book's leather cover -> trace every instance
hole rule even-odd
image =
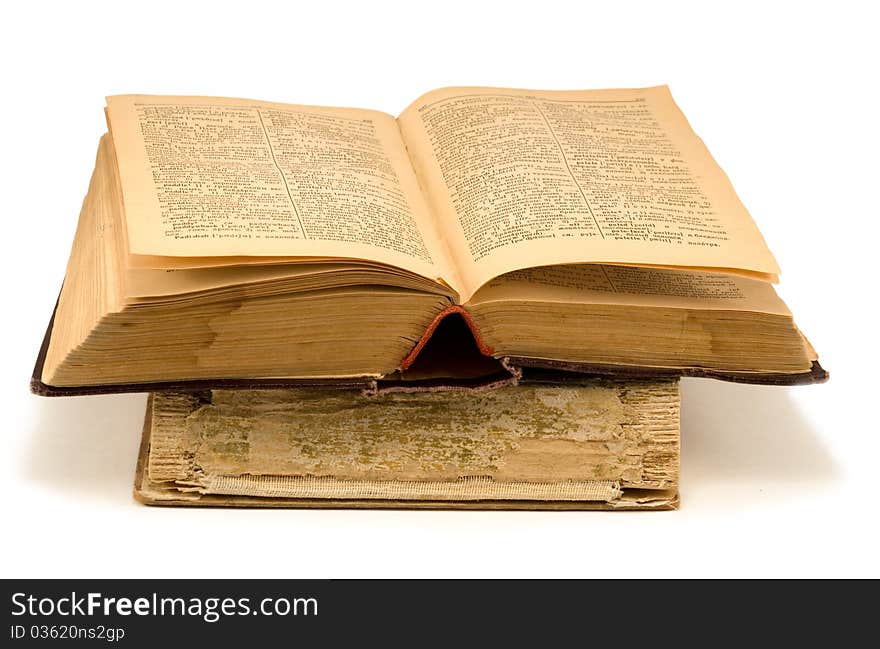
[[[486,360],[493,359],[492,348],[484,342],[470,314],[462,306],[450,306],[437,315],[419,341],[400,363],[400,371],[381,379],[367,377],[330,379],[284,378],[227,378],[74,386],[53,386],[42,381],[43,368],[54,324],[54,310],[40,348],[30,382],[31,392],[41,396],[73,396],[118,393],[171,391],[198,391],[210,389],[278,389],[290,387],[337,387],[341,389],[362,389],[369,392],[393,390],[485,389],[508,384],[534,381],[560,383],[595,376],[613,376],[633,379],[646,378],[701,377],[741,383],[784,386],[820,383],[828,380],[828,373],[814,360],[809,371],[795,374],[730,372],[704,368],[667,368],[603,364],[520,357],[498,357],[495,369],[476,376],[452,377],[424,376],[420,378],[409,378],[406,373],[414,368],[419,358],[424,356],[441,324],[451,316],[459,316],[470,331],[473,343]]]

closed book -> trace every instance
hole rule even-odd
[[[215,390],[198,393],[163,392],[150,395],[135,489],[136,498],[150,505],[270,507],[340,507],[556,509],[669,509],[677,507],[679,464],[679,388],[677,379],[645,380],[590,379],[561,385],[549,383],[460,391],[387,391],[379,393],[339,389]]]

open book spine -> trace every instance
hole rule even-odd
[[[476,323],[468,311],[464,307],[457,305],[452,305],[441,311],[431,322],[422,336],[413,348],[402,360],[400,364],[400,370],[406,370],[411,367],[438,328],[447,317],[455,314],[460,315],[468,328],[479,351],[486,356],[493,356],[494,348],[490,346],[483,340]]]
[[[677,500],[679,449],[679,398],[677,381],[596,381],[574,388],[554,386],[503,389],[481,394],[430,393],[388,394],[368,399],[356,392],[286,390],[265,392],[221,391],[200,394],[155,394],[150,400],[136,495],[149,504],[284,506],[320,506],[596,508],[614,509],[675,507]]]

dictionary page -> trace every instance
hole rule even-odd
[[[764,240],[724,174],[673,101],[668,88],[586,91],[539,91],[484,88],[449,88],[426,93],[397,118],[413,163],[463,280],[463,302],[490,279],[513,270],[545,265],[595,262],[727,271],[775,282],[779,269]]]
[[[148,259],[166,257],[166,267],[175,267],[174,258],[214,258],[214,263],[235,257],[301,257],[324,259],[361,259],[393,265],[434,280],[441,278],[454,284],[454,270],[449,267],[394,118],[378,111],[302,106],[224,98],[127,95],[108,98],[107,115],[118,158],[129,253]]]
[[[495,278],[482,287],[471,299],[471,304],[487,304],[493,302],[519,302],[581,304],[608,304],[647,307],[699,309],[718,311],[745,311],[791,317],[790,311],[776,293],[772,285],[766,282],[727,274],[627,266],[582,264],[550,266],[522,269]]]

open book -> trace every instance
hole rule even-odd
[[[48,394],[107,389],[143,389],[237,381],[284,385],[289,381],[375,381],[478,380],[525,367],[587,372],[693,374],[762,382],[795,382],[821,379],[825,375],[772,285],[780,269],[729,182],[673,102],[667,87],[628,90],[542,91],[453,87],[424,94],[397,118],[377,111],[292,105],[223,98],[151,96],[110,96],[106,110],[110,133],[102,139],[59,301],[35,373],[33,389]]]

